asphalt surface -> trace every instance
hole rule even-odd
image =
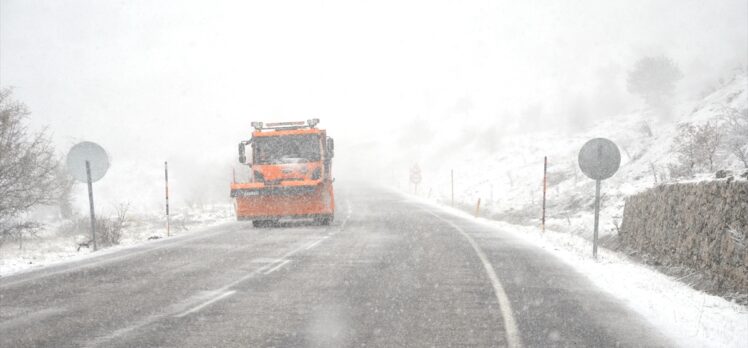
[[[336,189],[336,220],[330,227],[293,223],[271,228],[253,228],[249,222],[231,222],[183,236],[161,240],[101,256],[11,276],[0,279],[0,347],[283,347],[306,346],[329,347],[366,346],[384,347],[417,346],[503,346],[526,347],[570,346],[610,347],[619,346],[671,346],[639,316],[548,253],[517,239],[511,232],[492,229],[383,189],[339,185]]]

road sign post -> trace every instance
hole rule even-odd
[[[93,194],[93,182],[97,181],[103,177],[109,168],[109,160],[105,150],[100,146],[91,142],[81,142],[72,147],[67,156],[66,161],[66,166],[68,171],[76,180],[87,184],[90,210],[91,231],[91,235],[94,251],[97,251],[95,208]]]
[[[593,242],[593,257],[597,258],[597,245],[599,226],[599,220],[600,200],[601,180],[596,180],[596,189],[594,210],[594,219]]]
[[[610,140],[603,138],[596,138],[588,141],[581,149],[578,156],[578,160],[580,168],[585,175],[596,181],[595,205],[593,239],[593,257],[597,259],[597,244],[599,225],[600,197],[601,185],[601,181],[613,176],[620,166],[620,152],[617,146]]]
[[[93,196],[92,180],[91,176],[90,161],[86,159],[85,164],[86,171],[88,194],[89,199],[90,211],[91,236],[93,245],[93,250],[96,251],[97,249],[95,221],[95,212]]]

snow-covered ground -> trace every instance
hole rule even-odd
[[[543,234],[538,227],[521,226],[483,218],[477,218],[461,210],[445,206],[423,198],[407,195],[412,199],[432,206],[453,215],[471,219],[486,226],[511,233],[549,252],[587,277],[600,288],[621,300],[647,320],[681,347],[745,347],[748,340],[748,307],[696,290],[672,277],[663,274],[649,267],[630,260],[624,255],[601,247],[598,251],[598,260],[592,259],[592,243],[578,235],[547,230]]]
[[[135,245],[163,238],[167,238],[166,221],[164,216],[158,216],[134,213],[128,217],[123,229],[119,244],[110,247],[102,248],[94,254],[92,247],[79,247],[79,243],[87,241],[89,230],[85,228],[81,230],[69,227],[70,221],[60,221],[47,224],[36,236],[25,239],[22,243],[8,241],[0,247],[0,276],[5,276],[62,262],[72,261],[115,251]],[[232,205],[213,205],[202,208],[184,209],[172,215],[170,233],[171,237],[185,235],[233,219],[234,214]]]
[[[588,277],[601,288],[618,297],[672,338],[679,346],[694,347],[712,346],[725,347],[746,347],[748,340],[748,307],[694,289],[675,278],[631,260],[621,253],[601,248],[598,261],[591,258],[591,241],[593,221],[594,181],[585,177],[578,168],[577,155],[583,144],[591,138],[604,137],[613,140],[620,147],[622,158],[620,170],[602,184],[601,239],[614,237],[621,222],[625,198],[659,184],[684,181],[669,175],[668,165],[677,161],[671,149],[679,123],[722,122],[725,106],[741,111],[748,109],[748,75],[743,71],[701,99],[676,105],[669,121],[646,110],[637,110],[601,121],[582,131],[569,133],[564,131],[520,132],[503,136],[494,143],[486,141],[480,129],[493,129],[492,125],[466,125],[474,129],[475,139],[467,140],[452,126],[436,131],[430,138],[438,141],[440,146],[428,146],[419,150],[423,180],[416,193],[404,174],[395,178],[395,186],[415,199],[435,205],[453,214],[475,218],[464,211],[474,211],[480,198],[480,223],[509,231],[552,253]],[[540,233],[543,167],[543,156],[548,156],[548,179],[546,233]],[[730,169],[736,176],[747,170],[732,156],[722,152],[719,169]],[[714,180],[714,173],[701,173],[687,181]],[[451,204],[451,174],[454,170],[454,208],[447,207]]]
[[[418,150],[407,154],[419,156],[411,160],[422,169],[422,182],[418,188],[418,195],[444,203],[451,202],[451,171],[454,171],[454,205],[473,210],[479,198],[484,216],[527,225],[540,225],[542,199],[543,159],[548,156],[547,227],[558,231],[574,233],[589,239],[592,234],[593,217],[590,213],[593,209],[595,182],[582,174],[577,163],[578,151],[587,140],[599,137],[609,138],[618,145],[622,156],[620,170],[611,178],[602,182],[601,236],[614,236],[621,222],[625,197],[647,189],[661,183],[683,180],[669,176],[668,166],[677,159],[671,148],[680,123],[722,122],[726,106],[740,111],[748,109],[748,73],[740,71],[720,87],[700,99],[675,105],[669,120],[648,110],[638,110],[603,119],[581,131],[558,130],[537,132],[500,130],[511,125],[473,124],[438,126],[424,125],[424,131],[435,132],[427,138],[430,143],[421,145]],[[746,170],[735,157],[721,152],[719,166],[714,169],[730,169],[737,175]],[[408,181],[407,171],[393,177],[396,187],[413,192],[414,188]],[[714,173],[701,173],[694,180],[714,178]]]

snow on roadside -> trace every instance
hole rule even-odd
[[[558,130],[498,133],[488,123],[475,129],[489,129],[488,135],[475,131],[472,139],[452,139],[458,132],[448,129],[431,137],[439,142],[426,147],[414,157],[424,169],[423,180],[419,185],[421,199],[453,213],[476,219],[460,210],[446,207],[454,195],[454,206],[470,211],[480,202],[481,215],[527,225],[540,225],[543,157],[548,157],[547,226],[550,231],[541,235],[537,228],[481,219],[477,221],[515,234],[547,250],[590,278],[596,285],[623,300],[681,346],[748,346],[748,308],[693,289],[687,285],[646,266],[629,260],[625,255],[601,248],[599,260],[590,259],[593,217],[594,182],[581,174],[576,159],[580,147],[589,139],[602,136],[614,140],[622,151],[622,164],[616,175],[603,183],[600,219],[600,237],[616,236],[622,218],[625,198],[660,184],[714,180],[714,173],[704,173],[686,181],[669,174],[669,165],[678,161],[672,150],[672,144],[678,132],[678,123],[721,122],[725,106],[740,110],[748,109],[748,74],[741,70],[732,79],[702,98],[683,102],[676,106],[673,113],[677,120],[664,120],[645,110],[630,111],[603,119],[584,130],[566,133]],[[737,177],[746,170],[733,157],[726,157],[717,169],[731,169]],[[406,175],[396,176],[392,183],[401,191],[414,191]],[[486,137],[496,143],[486,142]]]
[[[188,210],[183,213],[174,215],[172,221],[171,236],[167,237],[167,233],[162,217],[157,217],[141,215],[132,215],[126,224],[119,244],[93,252],[92,248],[83,247],[78,250],[78,243],[88,236],[63,236],[58,231],[63,223],[50,224],[35,237],[24,241],[22,249],[16,242],[7,242],[0,247],[0,278],[15,274],[29,271],[56,264],[81,260],[111,253],[153,241],[165,238],[176,238],[188,235],[230,220],[233,216],[232,206],[217,205],[208,209],[198,209]]]
[[[587,222],[593,209],[595,183],[580,171],[577,161],[578,151],[589,138],[604,137],[613,140],[621,151],[621,166],[615,175],[602,183],[602,206],[600,214],[600,237],[615,236],[622,219],[625,198],[663,183],[687,182],[714,180],[714,172],[697,174],[694,179],[684,179],[671,175],[670,165],[678,162],[678,155],[673,152],[673,143],[678,134],[678,125],[684,123],[706,123],[722,124],[726,106],[742,111],[748,109],[748,73],[739,70],[732,79],[702,98],[681,102],[674,106],[672,120],[667,120],[649,110],[632,110],[601,118],[584,129],[571,131],[556,129],[540,131],[498,131],[504,128],[491,124],[467,125],[465,129],[456,128],[460,124],[426,130],[435,132],[419,151],[414,151],[409,159],[422,168],[422,181],[418,186],[419,194],[443,202],[451,201],[453,193],[456,206],[474,207],[479,199],[486,216],[497,215],[503,220],[523,224],[540,224],[543,184],[544,156],[548,159],[548,172],[546,212],[547,226],[562,232],[568,232],[591,239],[592,232]],[[731,170],[736,180],[746,170],[734,155],[722,154],[714,170],[723,169]],[[403,170],[385,184],[398,186],[403,190],[415,191],[407,171]]]
[[[510,231],[550,252],[589,278],[594,284],[617,297],[643,316],[680,346],[687,347],[744,347],[748,339],[748,308],[722,298],[698,291],[683,283],[646,266],[631,261],[623,255],[603,248],[599,248],[598,261],[591,257],[592,246],[590,242],[578,236],[551,231],[541,233],[538,229],[479,219],[484,224]]]
[[[694,289],[672,277],[663,274],[647,266],[632,261],[622,254],[603,248],[598,248],[598,260],[592,258],[592,243],[581,236],[547,230],[542,234],[538,228],[515,225],[498,221],[475,217],[460,210],[452,208],[415,196],[404,194],[406,197],[437,208],[447,213],[474,221],[488,227],[507,232],[545,250],[569,265],[588,278],[598,287],[621,300],[647,320],[680,347],[745,347],[748,340],[748,308],[717,296],[713,296]]]

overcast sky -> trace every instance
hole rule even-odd
[[[249,136],[251,120],[289,120],[319,117],[338,142],[340,150],[391,141],[396,126],[418,119],[445,124],[464,122],[488,122],[511,126],[518,117],[534,113],[559,123],[577,111],[605,116],[639,107],[639,101],[625,91],[625,75],[636,59],[648,55],[666,55],[674,59],[685,73],[679,93],[684,98],[697,94],[736,67],[745,67],[748,56],[748,1],[734,1],[365,1],[118,1],[0,0],[0,86],[14,86],[15,97],[27,103],[33,113],[30,121],[34,127],[48,126],[61,150],[82,139],[100,142],[116,159],[187,159],[199,162],[233,160],[236,142]]]

